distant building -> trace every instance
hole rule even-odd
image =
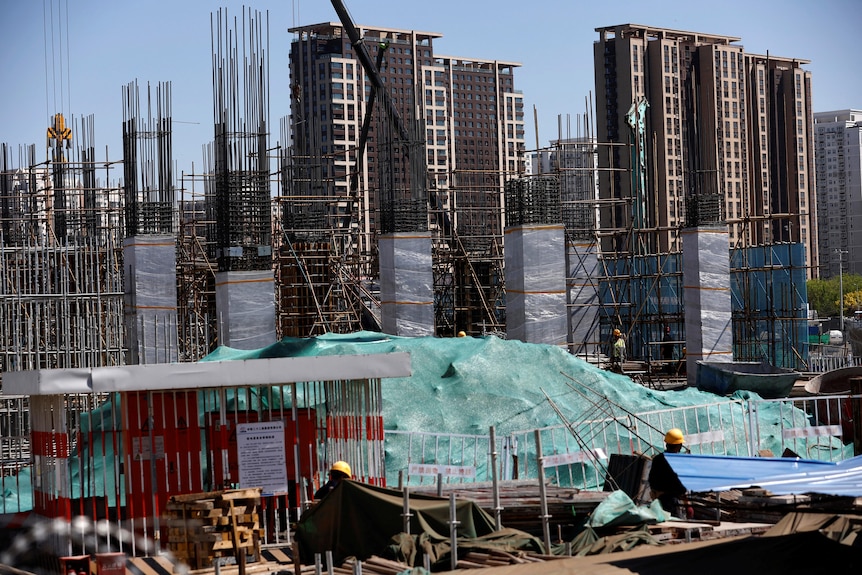
[[[523,96],[516,88],[514,74],[518,63],[439,55],[433,43],[442,36],[437,33],[356,25],[373,61],[385,46],[380,74],[395,106],[408,129],[423,143],[429,190],[437,208],[447,209],[457,200],[460,208],[475,208],[477,201],[499,205],[505,180],[523,172],[524,127]],[[357,166],[356,148],[366,111],[371,86],[342,24],[330,22],[292,28],[295,37],[290,47],[290,69],[292,89],[290,128],[293,148],[299,158],[320,158],[323,172],[319,180],[332,196],[348,197],[349,175]],[[358,181],[360,209],[359,220],[361,250],[371,251],[374,234],[380,230],[380,199],[376,194],[384,180],[402,188],[409,186],[400,163],[390,161],[385,143],[390,128],[378,97]],[[497,206],[495,218],[477,217],[475,225],[482,227],[482,234],[502,235],[503,211]],[[462,190],[478,192],[455,200],[452,193]],[[470,235],[472,222],[464,221],[466,235]]]
[[[604,249],[626,251],[626,229],[632,224],[632,210],[625,208],[630,201],[643,203],[643,221],[637,225],[659,230],[657,251],[679,251],[676,229],[697,223],[728,222],[731,245],[740,246],[793,242],[805,244],[809,274],[817,274],[819,252],[817,246],[810,73],[802,68],[807,60],[746,53],[739,38],[629,24],[597,28],[599,39],[594,46],[598,142],[619,144],[599,153],[600,185],[602,196],[601,223]],[[647,104],[643,112],[644,136],[633,152],[627,145],[636,141],[628,122],[644,98]],[[641,176],[630,177],[637,156],[646,168]]]
[[[824,277],[834,277],[839,275],[839,259],[843,264],[844,273],[862,274],[862,110],[847,109],[838,111],[820,112],[814,114],[819,245],[821,266],[820,275]]]

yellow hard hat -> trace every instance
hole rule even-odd
[[[466,337],[466,333],[464,331],[460,331],[457,333],[457,337]]]
[[[340,472],[344,474],[348,477],[352,476],[351,468],[350,468],[349,464],[344,461],[336,461],[331,467],[330,471],[336,471]]]
[[[684,436],[682,431],[678,428],[671,428],[666,434],[664,439],[666,444],[673,445],[678,445],[684,443]]]
[[[613,335],[615,336],[619,336],[621,335],[621,331],[618,329],[614,329],[613,331]]]

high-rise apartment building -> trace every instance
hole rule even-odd
[[[862,274],[862,110],[849,109],[837,111],[819,112],[814,114],[818,222],[821,277],[834,277],[839,275],[839,265],[843,265],[844,273]]]
[[[595,29],[600,35],[594,47],[598,141],[606,148],[598,151],[602,209],[603,249],[629,251],[627,230],[631,226],[658,230],[657,241],[650,249],[660,251],[679,251],[676,229],[700,223],[728,222],[732,247],[799,241],[806,246],[808,273],[815,275],[818,266],[810,73],[802,68],[806,60],[745,53],[740,38],[627,24]]]
[[[425,176],[432,201],[437,207],[454,207],[467,233],[476,225],[501,235],[504,222],[500,206],[503,184],[509,175],[523,172],[524,125],[523,96],[515,87],[514,72],[518,63],[438,55],[433,44],[441,34],[409,30],[356,26],[372,58],[378,61],[381,79],[413,142],[407,154],[424,153]],[[381,207],[387,200],[378,196],[379,190],[392,185],[397,190],[412,187],[404,162],[391,149],[403,147],[378,96],[363,157],[357,157],[357,149],[372,87],[343,25],[338,23],[322,23],[290,29],[296,35],[291,45],[290,66],[292,93],[290,128],[295,157],[309,166],[310,174],[308,192],[320,195],[322,189],[334,199],[356,194],[360,204],[359,215],[360,249],[371,251],[374,233],[381,231]],[[495,204],[494,216],[489,219],[482,203]],[[357,171],[355,189],[350,189],[350,176]],[[460,194],[461,190],[479,192],[475,194]],[[336,208],[347,211],[346,202]]]

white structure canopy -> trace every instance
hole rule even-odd
[[[177,363],[65,369],[46,369],[3,373],[3,394],[8,395],[58,395],[62,394],[193,389],[266,385],[284,385],[301,382],[373,379],[410,376],[412,372],[409,352],[381,354],[252,359],[190,363]]]

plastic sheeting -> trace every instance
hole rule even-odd
[[[862,456],[834,463],[794,458],[759,458],[695,455],[666,454],[666,459],[687,489],[696,492],[723,491],[731,489],[740,489],[755,486],[766,489],[775,494],[795,494],[816,493],[841,496],[862,497]]]
[[[801,243],[785,243],[734,249],[731,253],[731,284],[734,312],[734,357],[740,361],[759,361],[764,358],[776,366],[803,369],[801,358],[808,358],[808,302],[806,278],[806,246]]]
[[[431,238],[430,233],[409,233],[382,235],[378,243],[379,248],[381,295],[381,319],[384,332],[401,336],[425,336],[432,335],[434,331],[434,305]]]
[[[663,510],[658,500],[653,500],[649,506],[639,506],[624,492],[619,490],[613,492],[594,509],[587,524],[592,528],[608,527],[613,526],[651,524],[671,520],[671,516]]]
[[[239,271],[219,272],[216,276],[216,304],[222,341],[233,348],[246,349],[255,349],[276,342],[275,321],[274,277],[272,270]]]
[[[598,248],[595,242],[584,243],[570,242],[567,246],[568,277],[571,278],[568,288],[568,299],[571,305],[568,314],[568,329],[571,334],[572,353],[577,356],[601,354],[602,350],[599,343],[590,341],[592,333],[597,332],[598,320],[598,286],[595,279],[601,275],[598,258]]]
[[[177,315],[176,269],[176,240],[174,236],[160,235],[128,237],[124,243],[124,266],[125,298],[129,347],[134,363],[146,364],[176,362],[178,358],[175,338]]]
[[[300,558],[306,563],[311,563],[315,554],[331,551],[337,564],[350,556],[365,559],[376,554],[382,554],[396,536],[404,531],[404,517],[403,494],[396,490],[380,488],[346,480],[339,483],[333,491],[303,515],[296,527],[296,539],[299,546]],[[410,515],[410,534],[427,534],[434,543],[448,540],[450,528],[450,501],[446,498],[417,494],[409,494]],[[472,539],[489,535],[495,531],[494,519],[473,502],[464,499],[454,502],[458,537]],[[529,543],[534,543],[534,551],[542,551],[540,542],[524,534]]]
[[[487,435],[493,425],[498,436],[564,424],[547,400],[545,393],[571,422],[602,419],[610,415],[597,407],[616,403],[615,415],[626,418],[626,411],[634,414],[694,406],[716,406],[712,412],[699,415],[703,423],[711,429],[725,428],[727,437],[746,438],[745,429],[730,433],[730,427],[745,424],[741,404],[733,403],[737,415],[728,420],[726,412],[730,399],[692,388],[667,392],[647,388],[624,376],[600,369],[554,346],[499,339],[495,336],[451,338],[403,338],[370,332],[359,332],[352,334],[329,334],[307,339],[286,339],[273,346],[255,351],[218,350],[208,358],[221,360],[257,357],[335,355],[410,352],[412,376],[383,380],[383,424],[386,430],[474,435]],[[759,433],[764,442],[758,448],[782,452],[780,424],[790,411],[777,402],[758,406]],[[406,446],[393,444],[387,437],[386,454],[387,482],[396,483],[399,466],[410,460]],[[617,438],[620,445],[627,446],[639,441],[633,436]],[[734,445],[732,453],[748,453],[746,444]],[[654,448],[661,451],[663,434],[656,433]],[[525,460],[535,460],[526,445]],[[753,394],[744,393],[736,396],[756,398]],[[477,476],[488,471],[477,467]]]
[[[399,352],[410,352],[412,376],[386,379],[383,383],[383,408],[385,429],[448,433],[487,434],[491,426],[495,426],[499,434],[558,425],[562,422],[549,406],[543,389],[572,420],[597,417],[595,406],[570,387],[572,379],[590,387],[611,400],[636,413],[670,407],[726,402],[725,398],[692,389],[673,392],[654,391],[634,382],[629,378],[600,369],[554,346],[499,339],[495,336],[451,338],[405,338],[370,332],[360,332],[353,334],[328,334],[308,339],[285,338],[279,344],[255,351],[238,351],[222,347],[207,358],[221,360],[258,357],[351,355]]]
[[[565,345],[567,340],[565,240],[563,225],[525,225],[506,229],[506,300],[507,338],[528,342],[555,345]]]
[[[605,417],[594,404],[597,393],[634,414],[679,407],[700,406],[718,407],[735,405],[728,399],[694,389],[666,392],[653,390],[634,382],[628,377],[602,370],[554,346],[501,340],[493,336],[482,337],[442,338],[429,337],[403,338],[372,332],[360,332],[352,334],[329,334],[313,338],[288,338],[265,348],[250,350],[220,348],[206,358],[211,361],[260,358],[359,355],[394,352],[409,352],[412,376],[385,379],[382,384],[384,429],[459,434],[486,435],[492,425],[500,437],[506,434],[561,425],[561,421],[547,401],[546,393],[571,422]],[[782,403],[763,403],[758,409],[758,432],[765,442],[759,447],[781,453],[781,433]],[[396,484],[398,468],[391,461],[407,462],[407,456],[387,440],[386,459],[388,482]],[[732,426],[742,425],[744,418],[729,419],[709,413],[711,425],[723,428],[728,436]],[[12,479],[7,478],[4,487],[11,490]],[[660,448],[661,436],[656,434],[656,447]],[[102,415],[94,415],[92,421],[101,421]],[[734,435],[745,436],[744,430]],[[621,409],[616,414],[625,417]]]
[[[685,319],[685,330],[688,385],[696,386],[697,360],[721,361],[733,361],[733,336],[731,328],[732,302],[730,288],[729,245],[727,225],[719,226],[705,226],[683,230],[682,235],[685,264],[683,268]]]

